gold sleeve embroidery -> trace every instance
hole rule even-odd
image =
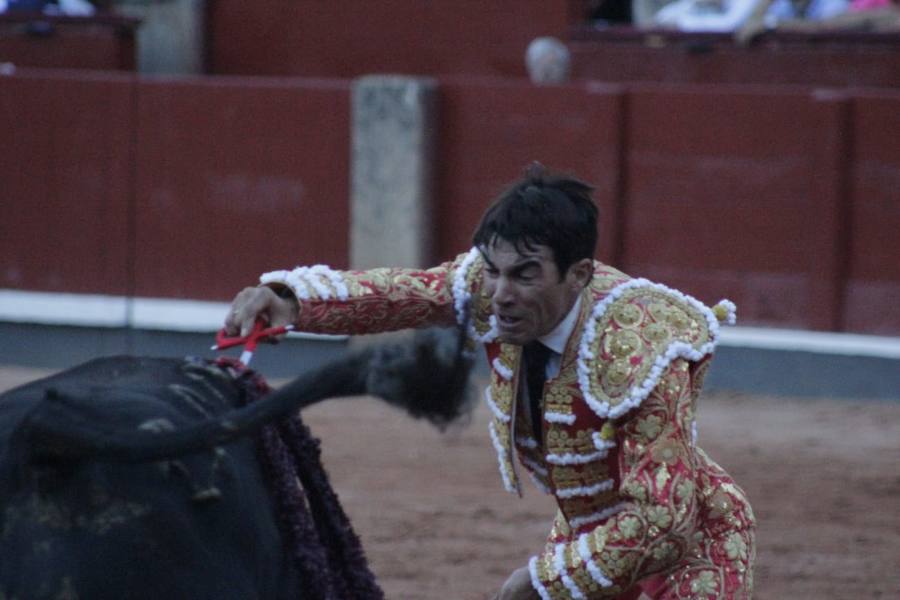
[[[289,288],[299,302],[298,318],[295,324],[300,331],[330,334],[366,334],[433,325],[451,326],[455,323],[454,304],[450,282],[457,260],[426,270],[392,268],[374,269],[362,271],[335,271],[322,266],[297,268],[292,271],[278,271],[266,274],[261,279],[261,283],[277,288]]]

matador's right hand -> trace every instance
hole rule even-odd
[[[291,295],[284,297],[279,295],[271,288],[263,286],[261,287],[247,287],[237,294],[232,303],[224,324],[225,331],[228,336],[245,336],[249,334],[258,318],[262,318],[271,328],[295,323],[298,315],[299,307],[297,300]]]

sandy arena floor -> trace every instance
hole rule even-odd
[[[700,445],[732,474],[749,494],[759,521],[756,600],[847,600],[900,598],[900,403],[786,399],[741,395],[707,395],[700,409]],[[489,598],[510,572],[540,548],[554,512],[552,500],[526,483],[525,497],[521,501],[503,491],[487,431],[487,410],[480,405],[468,425],[441,434],[425,423],[416,422],[370,398],[335,400],[309,409],[304,416],[314,433],[322,439],[323,453],[334,484],[363,541],[372,566],[389,599],[460,600]],[[45,372],[18,368],[0,368],[0,391],[30,380]]]

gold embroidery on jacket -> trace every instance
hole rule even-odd
[[[587,455],[597,452],[589,430],[579,430],[573,434],[567,431],[565,428],[557,426],[551,426],[548,430],[546,438],[547,449],[548,453],[555,454],[574,454]]]
[[[636,286],[622,291],[596,320],[595,327],[598,335],[586,347],[592,358],[589,370],[598,374],[589,381],[591,394],[600,402],[606,402],[613,408],[632,395],[637,386],[644,384],[657,358],[663,355],[671,343],[676,341],[688,344],[698,350],[710,341],[709,326],[706,315],[696,306],[668,291],[652,287]]]

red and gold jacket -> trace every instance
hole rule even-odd
[[[373,333],[412,327],[461,322],[467,306],[472,309],[471,341],[484,344],[490,367],[490,384],[484,396],[492,415],[489,427],[503,483],[508,491],[521,495],[520,478],[512,452],[538,487],[556,498],[559,510],[544,551],[529,562],[532,584],[543,599],[615,598],[639,582],[655,580],[668,598],[750,598],[754,549],[754,516],[743,492],[696,444],[695,405],[718,336],[719,320],[733,320],[734,305],[724,300],[712,310],[689,296],[643,279],[635,279],[598,262],[591,282],[583,293],[579,316],[562,356],[559,374],[545,383],[541,445],[533,437],[527,423],[527,408],[517,404],[522,347],[498,342],[489,298],[481,293],[483,261],[476,248],[448,263],[429,270],[393,269],[334,271],[321,265],[263,274],[261,283],[278,288],[288,286],[301,303],[296,326],[302,331],[337,334]]]

